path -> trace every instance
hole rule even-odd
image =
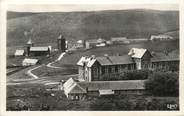
[[[36,79],[39,78],[38,76],[32,73],[32,71],[37,69],[43,66],[44,65],[39,65],[41,66],[38,66],[27,71],[27,74],[32,77]]]
[[[34,78],[28,79],[18,79],[7,83],[7,85],[11,85],[24,84],[40,83],[43,83],[41,84],[46,83],[52,83],[54,82],[50,80],[46,80],[48,79],[43,77],[42,78],[38,78],[40,77],[34,74],[33,75],[33,71],[43,66],[44,65],[39,65],[39,66],[32,68],[26,71],[28,76],[32,77]],[[64,52],[65,53],[61,53],[58,58],[54,61],[47,64],[46,66],[50,68],[62,68],[60,67],[52,66],[52,64],[56,62],[61,60],[64,56],[66,53]]]
[[[56,62],[61,60],[66,53],[64,52],[62,53],[61,53],[59,57],[54,61],[47,64],[46,66],[52,68],[59,68],[61,67],[52,66],[52,64]]]
[[[32,84],[44,84],[45,85],[58,84],[61,79],[62,78],[57,78],[53,79],[52,77],[40,77],[42,78],[32,79],[34,78],[28,79],[22,79],[12,80],[6,83],[8,84],[5,85],[17,85]],[[67,78],[71,77],[75,77],[79,75],[77,74],[74,74],[70,75],[65,75],[69,77]]]

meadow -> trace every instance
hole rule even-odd
[[[91,49],[87,50],[83,50],[72,52],[74,53],[67,54],[64,56],[62,60],[55,63],[56,66],[68,65],[72,65],[75,66],[79,59],[83,56],[88,56],[95,55],[96,57],[99,56],[103,56],[104,54],[113,55],[127,55],[130,49],[133,48],[142,48],[150,50],[152,53],[152,51],[157,52],[163,52],[165,50],[169,51],[169,52],[173,50],[179,49],[179,41],[177,40],[173,40],[175,41],[166,41],[150,42],[151,41],[140,43],[136,43],[124,45],[118,45],[108,46],[96,48]]]

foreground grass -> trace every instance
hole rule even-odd
[[[42,85],[34,84],[30,84],[25,85],[7,86],[7,110],[29,110],[33,111],[42,110],[50,110],[54,111],[59,110],[90,110],[115,110],[119,111],[130,110],[178,110],[179,108],[179,101],[178,97],[156,97],[150,96],[126,95],[122,95],[111,97],[88,97],[88,98],[84,100],[76,101],[68,100],[64,94],[63,91],[55,91],[54,89],[57,89],[57,86],[47,87]],[[175,104],[178,106],[174,109],[170,109],[166,106],[169,104]],[[52,88],[53,90],[47,90],[48,88]]]

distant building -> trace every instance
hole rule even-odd
[[[64,92],[68,99],[76,100],[83,99],[84,99],[88,96],[99,96],[110,95],[127,94],[144,94],[145,90],[144,84],[145,80],[135,80],[117,81],[103,81],[85,82],[76,82],[71,78],[65,82],[64,85]]]
[[[152,55],[147,49],[137,48],[133,48],[129,51],[128,55],[120,56],[109,56],[107,55],[99,57],[92,56],[90,57],[83,57],[77,62],[79,74],[79,81],[85,81],[89,82],[96,81],[103,81],[104,78],[102,77],[108,78],[104,80],[106,80],[114,73],[118,73],[123,72],[127,70],[139,70],[143,69],[156,70],[171,70],[171,66],[176,65],[174,66],[179,66],[179,60],[178,55],[175,55],[175,57],[171,57],[168,55],[163,56],[159,57],[159,55]]]
[[[152,41],[161,40],[159,41],[167,40],[171,40],[175,39],[171,36],[167,35],[151,35],[150,40]]]
[[[148,41],[148,39],[146,38],[138,38],[134,39],[128,39],[129,43],[134,42],[141,42]]]
[[[42,47],[30,47],[29,54],[29,56],[39,56],[46,55],[50,55],[51,49],[51,47],[47,46],[46,47],[44,46]]]
[[[112,45],[113,43],[110,41],[106,41],[107,46],[108,45]]]
[[[128,39],[125,37],[112,37],[111,40],[112,43],[115,44],[119,44],[126,43],[124,44],[129,43]]]
[[[87,40],[85,44],[86,49],[88,49],[96,47],[97,43],[98,44],[100,43],[98,41],[94,39],[95,40]]]
[[[65,52],[67,45],[65,37],[63,35],[59,35],[58,40],[57,38],[57,42],[58,50],[62,52]]]
[[[127,37],[112,37],[111,40],[113,42],[119,42],[127,40]]]
[[[85,44],[86,49],[88,49],[96,47],[105,46],[106,45],[106,41],[104,39],[100,38],[98,39],[87,40],[86,39]]]
[[[25,51],[23,49],[19,49],[15,51],[14,56],[24,56],[25,55]]]
[[[30,38],[26,44],[27,44],[27,54],[29,57],[30,48],[34,46],[34,44]]]
[[[29,66],[37,64],[39,60],[38,59],[34,59],[26,58],[22,61],[22,66]]]

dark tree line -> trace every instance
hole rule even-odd
[[[102,80],[104,81],[108,81],[121,80],[143,80],[148,79],[149,74],[150,74],[153,72],[149,70],[133,70],[131,71],[126,71],[119,73],[105,74],[102,76]]]
[[[145,84],[145,88],[152,94],[156,96],[178,96],[179,94],[179,77],[178,73],[168,72],[167,73],[161,72],[156,72],[149,76],[149,77]]]

